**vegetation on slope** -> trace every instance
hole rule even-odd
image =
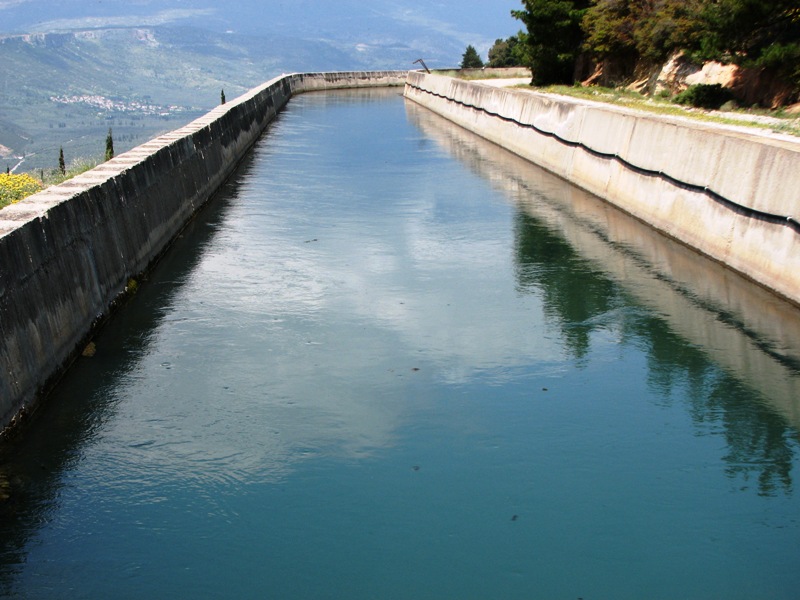
[[[691,60],[698,62],[714,60],[755,70],[766,78],[781,82],[789,91],[784,100],[791,103],[800,100],[800,8],[795,0],[603,0],[522,0],[523,9],[511,13],[525,24],[528,61],[534,72],[534,85],[568,84],[586,77],[594,67],[602,66],[605,84],[622,84],[663,62],[672,54],[680,50]]]
[[[61,166],[49,169],[42,169],[34,173],[12,173],[8,172],[0,173],[0,209],[15,203],[52,185],[57,185],[93,168],[99,164],[99,160],[79,158],[74,161],[62,171]]]

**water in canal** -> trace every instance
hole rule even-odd
[[[796,599],[800,589],[800,500],[798,460],[800,328],[797,312],[710,262],[661,238],[603,203],[402,99],[396,90],[301,95],[291,101],[220,196],[199,216],[96,340],[97,355],[78,360],[27,434],[3,455],[0,465],[0,594],[24,598],[529,599]]]

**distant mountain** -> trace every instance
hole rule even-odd
[[[0,0],[0,34],[58,33],[97,29],[155,27],[191,27],[211,32],[255,36],[270,40],[276,38],[324,42],[345,52],[358,64],[379,67],[401,67],[409,57],[424,58],[429,64],[439,67],[456,65],[468,43],[485,53],[496,38],[512,35],[522,24],[510,17],[510,11],[520,3],[516,0],[494,2],[483,0],[371,0],[240,0],[228,4],[212,3],[208,0]]]
[[[510,9],[519,8],[520,1],[452,0],[374,0],[367,2],[360,0],[240,0],[230,3],[218,3],[200,0],[0,0],[0,29],[7,33],[47,32],[102,27],[156,26],[170,24],[188,25],[219,32],[230,31],[260,35],[267,33],[306,39],[349,39],[358,43],[367,43],[370,38],[390,38],[408,42],[420,36],[429,36],[433,33],[454,39],[464,48],[469,42],[477,47],[498,37],[509,35],[518,29],[518,25],[509,15]]]
[[[339,49],[323,42],[217,33],[191,28],[123,28],[26,35],[0,38],[0,166],[28,170],[55,167],[60,146],[68,160],[101,156],[108,127],[113,130],[117,153],[131,148],[160,133],[177,128],[218,104],[223,89],[229,99],[283,72],[305,70],[311,63],[324,70],[355,67],[354,61]]]
[[[18,171],[53,168],[61,146],[68,158],[102,156],[107,129],[112,127],[117,153],[131,148],[164,131],[178,127],[218,104],[222,88],[229,99],[283,72],[367,69],[408,69],[420,57],[433,67],[456,67],[468,43],[485,52],[494,39],[511,35],[520,27],[508,14],[513,7],[472,0],[416,2],[409,0],[376,0],[368,4],[358,0],[247,0],[215,6],[201,0],[0,0],[0,168],[16,167]]]

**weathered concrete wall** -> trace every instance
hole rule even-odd
[[[785,137],[763,135],[741,129],[670,118],[583,101],[520,90],[502,89],[441,76],[410,72],[404,95],[424,106],[601,197],[666,234],[720,262],[796,304],[800,304],[800,226],[794,217],[800,217],[800,141]]]
[[[65,183],[46,190],[0,211],[0,428],[8,424],[19,409],[31,402],[80,350],[91,330],[125,289],[130,278],[148,269],[193,215],[232,173],[241,159],[293,94],[326,89],[403,85],[407,72],[293,74],[279,77],[215,109],[203,117],[171,133],[159,137]]]

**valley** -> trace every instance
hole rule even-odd
[[[442,2],[421,6],[409,1],[385,0],[365,9],[361,3],[349,0],[334,5],[316,0],[251,2],[244,1],[231,8],[213,8],[199,1],[143,0],[132,3],[109,0],[99,3],[22,0],[0,3],[0,170],[39,172],[56,168],[60,147],[68,163],[102,158],[108,129],[112,128],[116,154],[190,122],[218,104],[223,89],[228,100],[282,73],[317,71],[400,69],[414,68],[413,61],[423,57],[432,68],[457,66],[465,45],[473,43],[485,52],[495,37],[514,32],[518,27],[506,7],[478,8],[477,2],[467,2],[474,10],[466,11]]]

